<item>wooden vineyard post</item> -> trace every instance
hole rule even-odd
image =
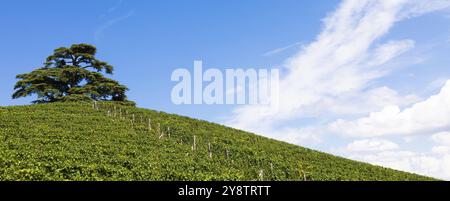
[[[192,150],[195,151],[196,149],[196,137],[194,134],[193,139],[193,143]]]
[[[271,173],[270,171],[271,177],[270,179],[273,180],[274,176],[273,173],[274,175],[273,171],[274,167],[272,162],[270,162],[270,167]]]
[[[258,177],[259,175],[259,180],[262,181],[264,181],[264,171],[261,169],[259,172]]]
[[[225,154],[226,159],[230,158],[229,157],[229,151],[230,150],[226,149]]]
[[[148,130],[151,131],[152,131],[151,123],[151,119],[149,117],[148,122]]]
[[[157,128],[157,134],[159,135],[159,139],[162,139],[164,137],[164,133],[161,128],[161,124],[160,123],[156,124],[158,125]]]
[[[170,131],[170,127],[167,127],[167,132],[169,140],[170,138],[170,134],[171,136]]]
[[[161,128],[160,123],[156,124],[158,125],[157,127],[157,131],[159,135],[161,132]]]
[[[132,114],[132,124],[134,127],[135,119],[135,114]]]
[[[211,160],[212,158],[212,152],[211,143],[208,143],[208,155]]]

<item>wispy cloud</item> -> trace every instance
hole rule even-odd
[[[105,17],[109,14],[114,12],[115,11],[122,5],[123,1],[124,0],[118,0],[113,6],[108,8],[106,12],[100,15],[100,18],[104,18]]]
[[[294,43],[284,47],[274,49],[263,54],[262,56],[268,57],[269,56],[275,55],[290,49],[293,48],[303,45],[302,44],[301,42],[297,42],[295,43]]]
[[[234,115],[228,123],[233,126],[243,129],[264,133],[270,132],[277,123],[318,114],[334,112],[344,113],[347,111],[340,109],[329,111],[337,107],[329,107],[334,105],[344,108],[354,108],[358,105],[365,109],[368,104],[364,102],[355,102],[355,97],[371,97],[373,92],[378,92],[382,90],[367,90],[371,81],[384,76],[392,69],[385,69],[381,66],[414,47],[414,41],[408,40],[390,41],[384,44],[376,44],[375,42],[389,31],[393,24],[399,20],[398,16],[404,16],[409,10],[404,11],[407,1],[373,1],[369,0],[359,1],[348,0],[343,2],[335,12],[324,19],[324,28],[315,41],[304,48],[296,55],[286,60],[285,65],[289,73],[280,80],[280,103],[278,108],[271,113],[266,112],[254,117],[261,111],[270,111],[269,106],[263,106],[253,105],[236,108]],[[358,101],[371,100],[368,98],[359,98]],[[263,129],[260,125],[266,125],[267,129]],[[400,98],[391,98],[392,101]]]
[[[129,18],[135,14],[134,10],[131,10],[125,14],[115,18],[109,20],[105,22],[105,23],[98,27],[94,33],[94,38],[97,42],[101,38],[106,30],[112,26],[116,24]]]
[[[283,140],[287,139],[298,144],[303,144],[299,141],[307,141],[318,142],[323,141],[322,136],[327,133],[329,123],[346,116],[354,117],[368,114],[374,111],[379,111],[389,105],[397,105],[398,109],[386,112],[396,113],[394,120],[402,113],[399,108],[409,106],[419,101],[415,95],[402,95],[389,87],[373,83],[389,75],[396,70],[393,62],[415,47],[415,41],[408,39],[403,39],[384,42],[383,37],[387,35],[394,25],[399,22],[428,13],[450,8],[450,0],[391,0],[387,1],[367,0],[344,0],[335,11],[323,20],[323,29],[313,42],[303,48],[296,54],[285,61],[286,74],[282,75],[280,82],[279,105],[275,108],[265,105],[249,105],[237,107],[226,124],[238,128],[262,134],[269,137]],[[356,145],[367,144],[376,146],[371,150],[377,151],[372,155],[362,155],[362,160],[399,169],[421,172],[427,168],[434,170],[428,173],[440,176],[444,170],[448,173],[450,168],[443,168],[445,164],[450,164],[450,154],[445,156],[447,163],[433,163],[440,159],[411,151],[403,151],[400,147],[386,141],[380,141],[374,142],[369,139],[348,146],[355,148]],[[266,55],[273,55],[291,48],[290,46],[269,51]],[[347,125],[338,127],[343,134],[347,128],[355,128]],[[378,149],[379,146],[386,146],[390,144],[388,149],[399,149],[395,150]],[[415,113],[413,118],[422,119],[421,113]],[[438,122],[448,123],[448,117],[446,116]],[[411,124],[400,119],[394,127],[404,123]],[[377,136],[372,133],[366,133],[366,137]],[[356,119],[358,125],[366,125]],[[305,123],[312,120],[314,118],[314,124]],[[383,161],[383,159],[392,159],[392,161]],[[374,127],[383,128],[382,124]],[[448,103],[447,99],[441,103]],[[376,121],[375,117],[369,119]],[[443,108],[442,104],[436,104]]]

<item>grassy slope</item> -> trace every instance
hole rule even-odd
[[[305,180],[344,180],[429,180],[429,178],[366,164],[326,154],[211,123],[174,115],[130,107],[117,107],[117,117],[107,116],[107,110],[115,111],[110,104],[100,104],[100,110],[95,110],[91,104],[71,103],[54,104],[8,107],[0,107],[0,180],[260,180],[262,175],[264,180]],[[166,134],[161,140],[157,126],[159,122],[162,131],[167,132],[167,127],[170,127],[170,137]],[[197,150],[192,151],[193,135],[197,138]],[[212,160],[208,156],[208,142],[212,145]],[[152,131],[148,131],[148,117],[152,120]],[[134,113],[136,121],[134,125],[130,122]],[[122,117],[118,116],[121,109]]]

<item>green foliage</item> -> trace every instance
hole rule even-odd
[[[29,73],[16,75],[19,80],[16,84],[14,88],[16,90],[12,96],[14,99],[31,95],[37,94],[38,99],[33,102],[35,103],[63,102],[74,101],[99,100],[128,101],[125,92],[129,89],[114,80],[104,77],[101,73],[112,74],[114,68],[107,63],[99,60],[95,58],[96,50],[94,46],[86,44],[75,44],[69,48],[63,47],[56,49],[52,55],[47,58],[44,67],[39,68]]]
[[[0,180],[40,180],[81,180],[85,181],[100,180],[116,181],[121,180],[132,181],[149,180],[189,180],[200,181],[223,180],[229,181],[238,180],[252,181],[257,180],[295,181],[312,180],[434,180],[430,178],[358,162],[319,152],[211,123],[175,115],[106,102],[94,103],[57,103],[26,106],[0,107]],[[194,134],[196,138],[197,150],[192,150]],[[212,158],[209,157],[208,143],[211,144]],[[151,132],[148,127],[148,119],[151,119]]]

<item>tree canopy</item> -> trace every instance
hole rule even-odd
[[[12,96],[13,99],[24,97],[36,94],[38,98],[32,103],[43,103],[73,101],[87,101],[91,100],[100,101],[109,101],[132,102],[127,100],[126,92],[128,88],[116,81],[104,76],[103,73],[111,75],[113,72],[113,67],[106,62],[98,60],[95,56],[97,52],[96,47],[88,44],[74,44],[69,48],[63,47],[55,49],[52,55],[47,58],[43,67],[38,68],[29,73],[16,75],[16,79],[20,79],[16,84],[14,88],[15,92]]]

